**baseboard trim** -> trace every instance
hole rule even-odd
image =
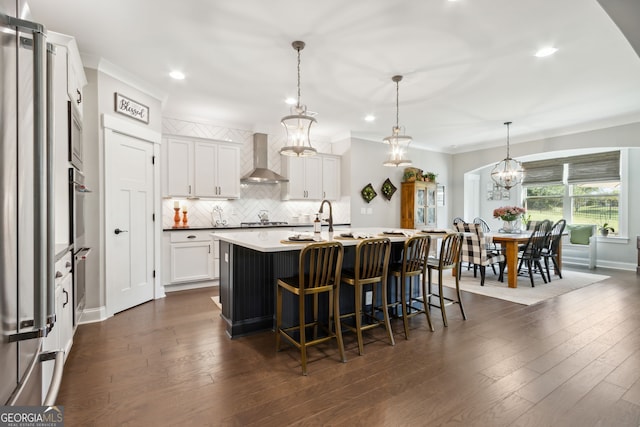
[[[105,320],[111,316],[107,316],[107,311],[105,305],[97,308],[84,309],[79,324],[87,324],[92,323],[101,322]]]
[[[170,284],[164,285],[164,289],[165,293],[194,289],[204,288],[208,287],[217,286],[219,285],[219,280],[212,280],[214,281],[193,282],[181,284]]]

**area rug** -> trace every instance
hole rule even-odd
[[[539,275],[534,276],[535,287],[531,287],[529,276],[518,276],[518,288],[508,288],[506,278],[503,284],[498,280],[488,268],[484,286],[480,286],[480,274],[477,278],[473,278],[473,270],[467,271],[464,266],[460,284],[461,290],[526,305],[531,305],[562,294],[567,293],[609,278],[609,276],[567,270],[563,270],[563,278],[553,277],[551,282],[545,284]],[[456,288],[454,278],[449,274],[445,274],[444,281],[444,286]]]
[[[216,306],[221,310],[222,310],[222,305],[221,305],[219,296],[212,296],[211,299]]]

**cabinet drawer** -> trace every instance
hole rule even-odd
[[[55,276],[56,280],[64,277],[71,272],[72,268],[72,256],[71,252],[68,252],[59,260],[55,264]]]
[[[191,242],[198,241],[207,241],[211,240],[211,231],[207,230],[195,231],[189,231],[171,232],[171,237],[170,239],[171,243]]]

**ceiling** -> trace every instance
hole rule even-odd
[[[34,19],[45,24],[47,29],[75,36],[83,57],[101,58],[125,70],[153,88],[163,101],[163,116],[208,121],[267,133],[278,131],[280,118],[290,112],[283,100],[296,95],[296,53],[290,42],[303,39],[307,46],[301,53],[301,100],[318,118],[312,136],[334,141],[350,136],[380,141],[390,133],[396,119],[394,74],[401,74],[399,121],[418,147],[450,153],[505,143],[505,121],[511,121],[511,143],[640,121],[640,57],[596,0],[393,0],[308,1],[278,0],[193,0],[182,2],[171,0],[28,0]],[[557,54],[542,59],[533,55],[539,48],[550,45],[557,47]],[[186,79],[178,82],[167,75],[174,69],[184,72]],[[640,8],[630,0],[599,0],[626,3],[639,15]],[[374,123],[363,121],[367,114],[376,115]]]

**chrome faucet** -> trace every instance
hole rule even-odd
[[[329,217],[328,222],[329,226],[328,230],[329,232],[333,232],[333,220],[332,209],[332,205],[330,201],[325,199],[326,200],[322,200],[321,205],[319,210],[319,214],[323,214],[323,207],[326,202],[329,206]]]

